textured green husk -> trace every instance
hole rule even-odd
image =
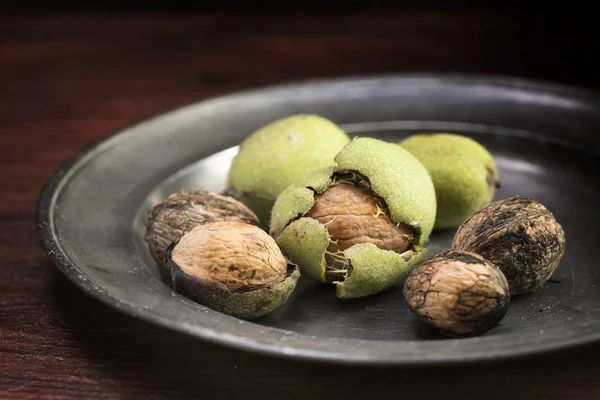
[[[487,204],[493,199],[496,187],[488,184],[488,174],[492,174],[494,182],[498,182],[498,171],[493,157],[486,148],[471,138],[455,134],[441,133],[413,135],[398,143],[418,158],[428,171],[432,178],[436,192],[437,206],[437,214],[434,227],[438,229],[453,228],[457,227],[471,215]]]
[[[234,158],[227,177],[227,191],[255,212],[263,224],[267,225],[273,203],[281,192],[304,173],[314,168],[335,165],[334,157],[350,140],[347,134],[333,122],[320,116],[311,114],[297,114],[277,120],[255,131],[241,143],[238,153]]]
[[[336,174],[352,172],[367,178],[373,191],[387,204],[392,220],[397,223],[406,223],[414,229],[415,237],[412,248],[401,254],[391,251],[379,249],[373,244],[357,244],[344,251],[344,256],[350,260],[351,266],[345,280],[334,282],[337,296],[341,298],[353,298],[366,296],[379,292],[402,282],[415,265],[422,259],[427,250],[422,246],[427,242],[435,221],[436,207],[435,191],[427,170],[411,153],[394,144],[371,138],[355,138],[334,157],[338,166],[315,169],[306,173],[278,196],[272,210],[270,232],[286,256],[300,267],[304,274],[325,283],[325,255],[327,247],[331,240],[324,225],[305,216],[312,207],[315,193],[322,193],[335,180]]]

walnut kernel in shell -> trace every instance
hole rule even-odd
[[[316,220],[325,226],[330,237],[330,242],[325,254],[326,266],[325,278],[331,282],[344,280],[350,264],[343,251],[359,243],[371,243],[381,249],[402,253],[409,248],[414,237],[412,229],[405,224],[395,223],[391,220],[387,207],[381,201],[366,185],[362,185],[356,179],[335,182],[322,193],[315,195],[313,205],[307,216]]]
[[[252,319],[265,315],[282,305],[292,292],[299,277],[299,269],[287,261],[272,238],[264,230],[252,225],[235,221],[220,221],[198,225],[172,244],[167,251],[168,260],[167,264],[170,274],[170,283],[175,290],[195,301],[217,311],[240,318]]]
[[[255,214],[242,203],[230,196],[206,191],[181,191],[170,195],[151,208],[147,216],[147,227],[145,238],[154,259],[161,264],[165,262],[166,250],[170,244],[179,239],[187,232],[198,225],[216,221],[236,221],[259,226],[259,221]]]

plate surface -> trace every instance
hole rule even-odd
[[[61,271],[87,293],[128,314],[202,338],[238,348],[289,357],[333,362],[372,364],[427,364],[498,359],[557,349],[600,339],[600,275],[593,257],[600,240],[600,209],[599,156],[600,96],[574,88],[502,77],[470,76],[404,75],[326,80],[290,84],[239,93],[193,104],[135,124],[93,145],[66,162],[48,182],[39,199],[37,214],[38,231],[45,251]],[[336,300],[333,287],[314,285],[303,277],[291,299],[274,313],[254,322],[241,321],[203,307],[178,294],[162,283],[144,242],[145,216],[149,208],[168,194],[183,189],[223,190],[229,165],[242,139],[260,126],[278,118],[295,113],[318,113],[343,126],[352,135],[371,136],[394,142],[419,131],[450,131],[473,137],[490,149],[498,163],[502,185],[496,199],[516,195],[533,197],[547,206],[566,230],[567,244],[565,255],[551,282],[533,294],[513,297],[509,311],[502,323],[482,337],[463,339],[441,339],[420,326],[404,304],[400,287],[363,300]],[[429,243],[429,256],[450,246],[454,230],[434,232]]]

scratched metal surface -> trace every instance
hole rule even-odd
[[[247,350],[316,361],[370,364],[419,364],[489,360],[547,351],[600,339],[600,282],[593,256],[600,238],[596,225],[600,215],[600,183],[595,173],[600,165],[596,129],[600,122],[600,99],[594,94],[576,89],[501,77],[431,76],[419,75],[338,79],[285,85],[241,93],[194,104],[131,126],[90,147],[64,164],[48,183],[38,203],[38,229],[44,247],[59,269],[89,294],[129,314],[212,341]],[[247,322],[224,316],[186,299],[164,285],[143,241],[145,212],[155,203],[171,192],[183,189],[223,190],[229,165],[243,137],[268,122],[285,115],[309,111],[330,118],[352,133],[394,141],[418,131],[449,131],[471,136],[489,148],[498,162],[502,186],[495,198],[517,195],[533,197],[547,206],[567,231],[567,251],[551,282],[535,293],[512,298],[508,314],[500,325],[479,338],[443,340],[417,323],[404,304],[400,287],[369,298],[346,301],[335,299],[333,287],[316,285],[303,277],[291,299],[284,306],[258,321]],[[435,231],[429,244],[429,255],[449,247],[455,230]]]

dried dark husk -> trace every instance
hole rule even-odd
[[[535,291],[547,281],[558,266],[565,252],[565,232],[549,210],[538,201],[525,197],[511,197],[491,203],[474,214],[459,227],[453,240],[452,248],[477,253],[501,269],[509,282],[511,296]]]

